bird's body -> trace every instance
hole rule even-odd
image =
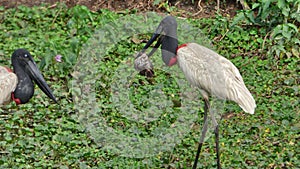
[[[247,89],[241,76],[238,69],[234,65],[234,64],[227,59],[213,51],[203,46],[199,45],[195,43],[188,43],[178,47],[177,54],[177,62],[179,66],[185,75],[186,79],[194,86],[199,88],[203,97],[208,99],[210,95],[214,95],[220,99],[229,100],[236,102],[244,111],[248,113],[253,114],[256,106],[255,101],[248,89]]]
[[[47,84],[43,76],[40,72],[30,53],[24,49],[16,49],[12,55],[11,59],[12,61],[13,71],[6,67],[0,66],[0,105],[6,104],[12,100],[16,102],[16,104],[24,104],[28,102],[32,97],[34,93],[34,81],[38,85],[43,92],[50,98],[57,103],[56,99],[53,94],[51,90]]]
[[[17,85],[18,81],[17,76],[7,68],[2,66],[0,66],[0,94],[1,92],[0,99],[0,105],[3,105],[8,103],[12,100],[11,95],[11,94],[15,89]]]

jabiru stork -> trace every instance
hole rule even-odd
[[[209,112],[211,116],[214,127],[215,139],[217,158],[217,167],[221,169],[219,150],[219,128],[213,111],[210,111],[210,106],[209,97],[213,95],[220,99],[232,101],[236,103],[247,113],[254,114],[256,104],[254,99],[244,83],[243,79],[235,65],[227,59],[210,49],[195,43],[186,43],[178,46],[177,33],[177,23],[174,17],[168,16],[162,20],[151,38],[146,44],[140,53],[135,57],[135,68],[139,71],[153,72],[149,58],[157,49],[161,44],[162,60],[168,66],[172,66],[178,63],[179,68],[182,70],[186,78],[190,84],[198,88],[204,100],[204,122],[198,147],[196,156],[194,161],[193,168],[196,169],[200,152],[207,130],[208,125],[207,114]],[[146,54],[145,52],[156,39],[158,41],[150,53]]]
[[[56,103],[57,101],[50,88],[47,84],[45,80],[39,70],[31,54],[27,50],[23,49],[16,49],[12,55],[11,59],[14,73],[11,69],[1,66],[0,67],[0,105],[6,104],[12,100],[17,104],[24,104],[28,102],[32,97],[34,93],[34,85],[33,80],[44,93]]]

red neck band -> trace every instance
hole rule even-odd
[[[177,47],[177,51],[181,48],[188,46],[187,45],[187,43],[183,44]]]
[[[8,72],[13,72],[12,69],[11,69],[7,67],[4,68],[6,68]]]
[[[21,100],[17,98],[14,97],[14,93],[11,93],[11,97],[14,102],[18,105],[21,104]]]

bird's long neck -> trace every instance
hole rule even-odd
[[[176,64],[177,60],[176,58],[178,45],[178,41],[177,37],[176,32],[170,35],[164,36],[161,46],[162,52],[162,58],[165,64],[169,66],[172,66]]]
[[[18,62],[19,61],[13,61],[13,66],[14,72],[16,75],[18,79],[18,81],[17,86],[15,90],[12,94],[12,98],[16,103],[17,104],[23,104],[28,102],[32,97],[34,93],[34,85],[30,77],[25,71],[22,67]]]

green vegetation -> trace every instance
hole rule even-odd
[[[56,106],[36,87],[34,98],[28,104],[17,107],[14,103],[0,108],[0,168],[165,168],[169,166],[175,168],[190,168],[193,162],[202,125],[203,103],[199,97],[194,108],[198,110],[199,115],[189,133],[182,138],[171,151],[162,151],[153,156],[141,158],[132,158],[120,156],[112,151],[101,147],[101,141],[95,139],[93,133],[87,131],[86,124],[75,104],[76,99],[73,94],[78,91],[71,85],[74,78],[79,78],[75,75],[74,68],[79,63],[86,44],[96,31],[131,13],[119,14],[105,10],[93,13],[83,6],[77,6],[70,9],[61,4],[56,8],[50,9],[44,6],[30,8],[22,6],[14,9],[5,9],[0,7],[0,65],[10,65],[10,57],[13,51],[18,48],[26,48],[31,52],[60,103]],[[224,168],[300,168],[300,123],[299,96],[300,70],[299,47],[299,0],[292,4],[292,0],[283,0],[278,3],[271,1],[249,4],[251,11],[242,11],[233,19],[218,15],[213,18],[192,20],[188,19],[190,24],[202,30],[204,35],[211,41],[215,50],[233,62],[239,69],[247,86],[254,96],[257,103],[257,108],[254,115],[245,114],[238,106],[230,102],[226,103],[226,113],[220,124],[221,163]],[[102,76],[97,79],[93,79],[96,87],[95,92],[98,109],[108,126],[126,134],[135,133],[139,139],[155,133],[157,126],[171,126],[180,115],[178,112],[180,91],[168,73],[163,70],[156,70],[154,79],[150,80],[140,76],[131,79],[128,88],[131,102],[140,110],[150,106],[146,96],[155,88],[154,84],[163,84],[162,92],[173,101],[173,108],[168,108],[154,121],[148,122],[134,122],[120,114],[118,109],[112,105],[112,96],[116,90],[111,87],[114,82],[115,71],[123,64],[132,63],[133,59],[128,57],[134,55],[135,51],[139,51],[144,45],[140,40],[150,38],[149,34],[140,34],[135,37],[125,38],[104,52],[105,56],[95,69]],[[216,167],[214,139],[211,137],[205,142],[198,166],[204,168]],[[58,62],[53,58],[57,55],[62,55],[62,62]],[[156,60],[160,59],[157,53]]]

